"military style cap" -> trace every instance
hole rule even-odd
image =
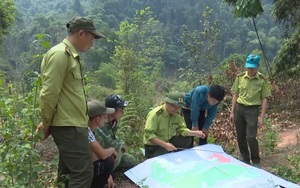
[[[112,95],[111,95],[106,98],[105,103],[106,106],[112,108],[124,108],[129,105],[129,101],[126,101],[121,98],[122,97],[116,94]]]
[[[259,65],[260,56],[259,55],[251,54],[249,55],[248,56],[246,60],[245,67],[246,68],[252,68],[257,69]]]
[[[67,30],[69,32],[76,32],[80,30],[82,30],[90,32],[94,34],[94,38],[96,39],[103,38],[106,36],[101,33],[96,31],[96,29],[92,20],[88,18],[84,17],[75,17],[66,24]]]
[[[185,105],[185,102],[183,100],[184,95],[181,93],[176,91],[174,92],[170,92],[165,99],[165,103],[166,102],[179,106]]]
[[[97,116],[101,114],[111,114],[115,112],[115,109],[111,108],[107,108],[104,103],[97,100],[91,100],[93,101],[89,101],[87,105],[88,105],[88,115],[89,117],[93,117]]]

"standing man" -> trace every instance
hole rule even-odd
[[[189,148],[191,144],[192,140],[189,136],[194,136],[204,138],[205,136],[203,132],[198,130],[191,130],[187,128],[182,117],[180,113],[181,106],[184,105],[183,99],[184,95],[179,92],[171,92],[165,99],[165,104],[162,105],[155,108],[148,113],[145,127],[144,132],[143,140],[145,151],[145,157],[150,158],[165,154],[172,151],[180,150],[185,148]]]
[[[124,100],[118,95],[114,94],[107,97],[106,98],[105,103],[106,107],[115,109],[115,112],[111,114],[107,115],[107,120],[105,121],[105,125],[102,127],[98,127],[95,131],[95,135],[98,142],[105,148],[113,147],[117,151],[118,155],[119,156],[115,162],[114,167],[114,171],[116,168],[123,169],[128,169],[134,167],[138,163],[136,158],[126,152],[125,142],[122,140],[117,138],[116,135],[117,127],[119,119],[120,120],[124,113],[124,109],[128,106],[129,102]]]
[[[205,133],[205,138],[199,138],[199,145],[207,144],[208,130],[212,123],[217,113],[219,103],[223,100],[225,95],[224,88],[218,85],[213,85],[210,87],[205,85],[201,85],[188,92],[184,97],[184,101],[186,105],[182,107],[182,111],[184,118],[186,124],[189,129],[194,130],[201,130]],[[190,147],[193,147],[193,142],[192,142]]]
[[[63,184],[67,187],[78,188],[89,188],[93,177],[93,171],[88,140],[88,128],[87,105],[83,82],[82,69],[80,58],[78,53],[87,51],[92,45],[94,39],[104,38],[102,34],[97,32],[92,20],[84,17],[76,17],[69,21],[66,25],[68,33],[67,37],[59,44],[51,48],[45,55],[42,62],[41,67],[42,88],[40,92],[40,106],[45,138],[51,134],[58,148],[59,153],[58,176],[58,183]]]
[[[237,134],[237,139],[240,152],[242,157],[242,161],[250,165],[250,158],[253,165],[256,166],[260,166],[260,162],[258,142],[256,138],[257,134],[257,126],[264,126],[264,120],[267,109],[267,98],[271,95],[270,86],[268,80],[264,76],[264,75],[257,71],[259,64],[260,56],[254,54],[250,54],[246,59],[245,68],[247,68],[247,71],[238,75],[235,80],[232,89],[233,94],[231,112],[230,117],[230,121],[235,125]],[[261,115],[258,121],[260,105],[261,107]],[[248,146],[249,146],[251,155],[249,153]]]

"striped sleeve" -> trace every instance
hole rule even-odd
[[[91,143],[96,142],[96,139],[93,133],[89,127],[88,128],[88,139],[89,143]]]

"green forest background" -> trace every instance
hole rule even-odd
[[[231,96],[230,89],[236,74],[243,70],[244,61],[248,54],[257,53],[261,55],[260,71],[269,77],[272,87],[272,97],[270,101],[269,114],[262,135],[266,155],[275,152],[275,146],[278,139],[276,124],[278,119],[282,118],[283,111],[291,120],[299,116],[299,98],[297,94],[300,74],[299,57],[300,23],[300,1],[296,0],[222,0],[66,0],[0,0],[0,106],[0,125],[2,143],[0,167],[3,178],[2,183],[3,187],[38,187],[52,184],[55,176],[56,156],[48,152],[46,157],[41,151],[42,144],[34,130],[40,121],[38,100],[37,99],[41,83],[39,75],[41,61],[44,53],[52,46],[64,39],[67,35],[65,24],[74,16],[87,16],[93,19],[97,28],[108,37],[95,42],[92,48],[86,53],[81,55],[83,60],[86,88],[89,98],[104,100],[106,96],[116,93],[131,101],[122,119],[118,136],[126,140],[129,152],[138,156],[139,160],[143,160],[139,148],[143,147],[141,136],[146,115],[152,107],[163,102],[165,94],[174,90],[185,92],[200,84],[219,84],[225,86],[227,95],[219,110],[220,111],[211,131],[210,142],[221,144],[225,150],[233,155],[237,153],[234,129],[228,121]],[[300,165],[300,158],[291,153],[291,168],[272,167],[273,172],[293,182],[299,182],[300,172],[295,171]]]

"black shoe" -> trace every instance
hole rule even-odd
[[[250,160],[241,160],[241,162],[245,163],[249,165],[250,165]]]

